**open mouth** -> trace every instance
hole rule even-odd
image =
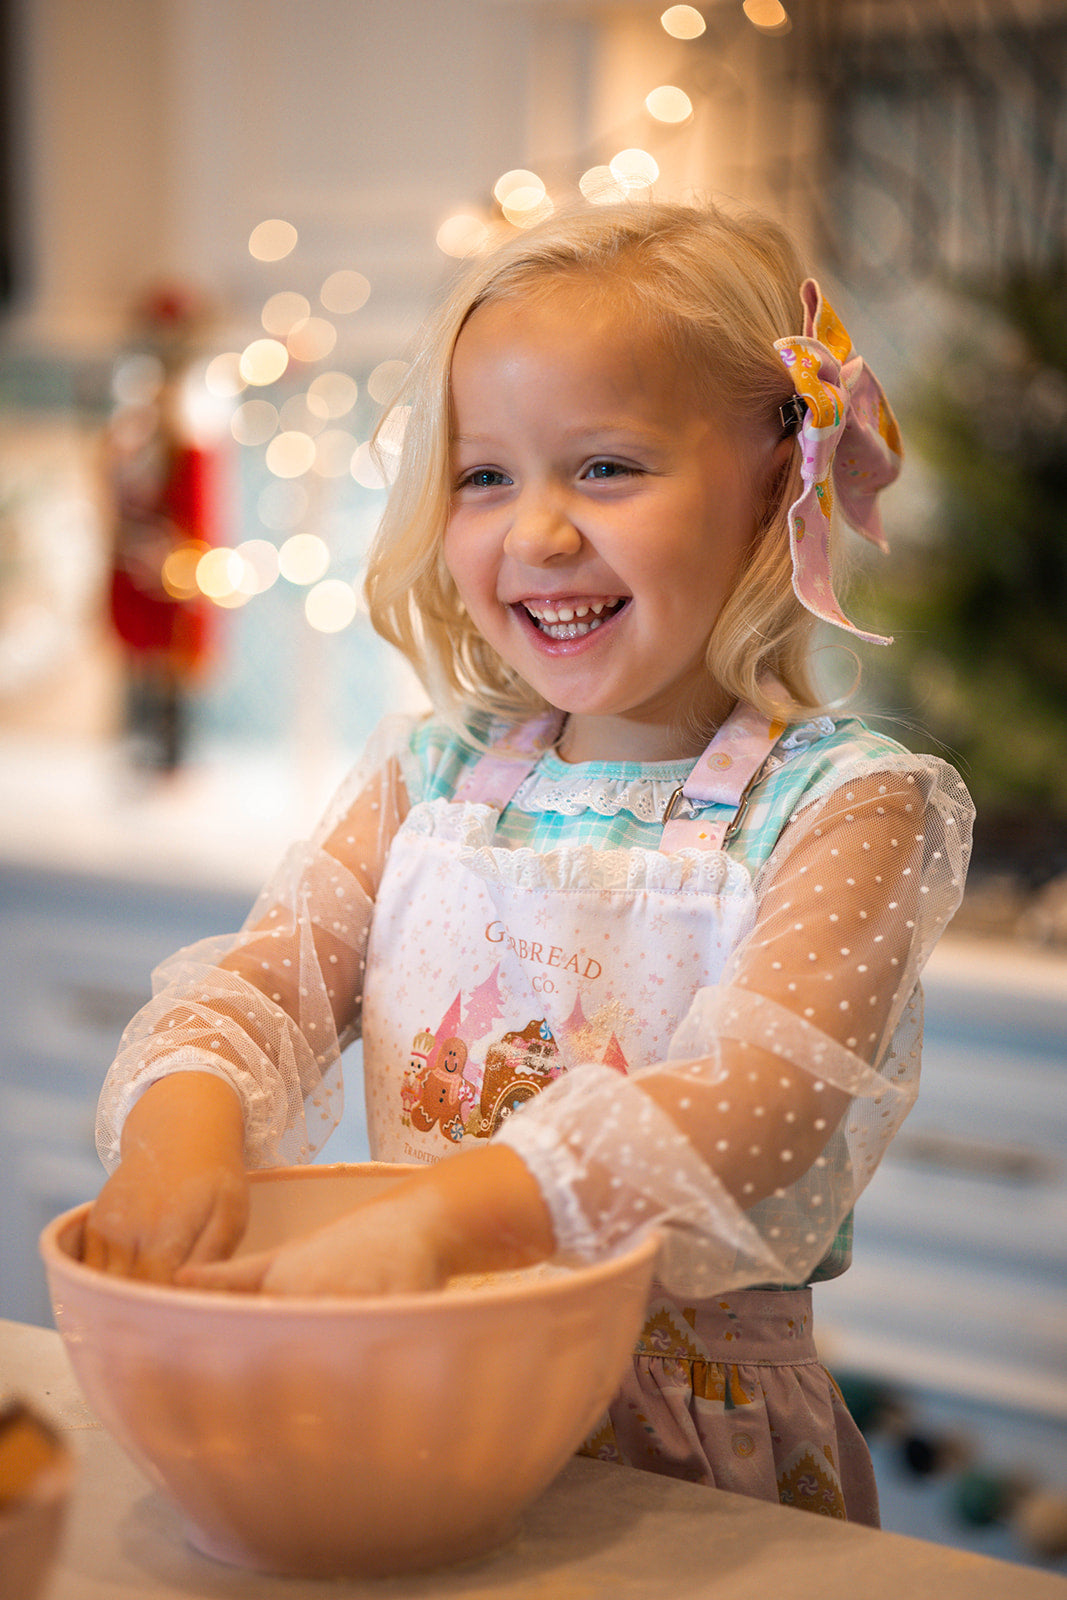
[[[524,608],[531,620],[541,633],[555,641],[573,640],[589,634],[619,612],[627,602],[627,596],[616,600],[570,603],[559,603],[555,605],[524,603]]]

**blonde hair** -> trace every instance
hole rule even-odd
[[[373,549],[365,587],[372,624],[411,661],[438,712],[461,721],[478,712],[510,719],[544,708],[544,702],[498,655],[474,628],[443,560],[443,542],[451,498],[451,363],[457,337],[473,311],[486,303],[544,297],[563,281],[581,281],[601,295],[625,295],[690,373],[701,401],[742,430],[771,427],[794,388],[773,347],[775,340],[800,331],[802,266],[790,238],[777,224],[761,216],[656,202],[637,202],[564,213],[510,240],[466,271],[430,319],[395,405],[409,407],[398,470]],[[794,595],[786,512],[799,492],[799,451],[774,483],[746,562],[709,635],[707,669],[722,689],[772,715],[793,717],[822,706],[808,666],[814,620]],[[768,698],[766,676],[777,678],[788,699]]]

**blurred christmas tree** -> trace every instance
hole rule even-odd
[[[933,486],[933,512],[921,536],[899,547],[873,601],[896,645],[866,667],[873,698],[901,719],[917,724],[941,742],[968,782],[979,810],[974,847],[976,869],[1013,871],[1033,888],[1067,871],[1067,260],[1047,270],[1017,275],[992,287],[965,285],[959,295],[959,321],[935,367],[919,384],[905,420],[905,442],[926,467]]]

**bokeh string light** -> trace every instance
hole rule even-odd
[[[628,148],[617,153],[608,164],[610,172],[623,191],[628,194],[651,188],[659,176],[659,167],[651,153],[639,148]]]
[[[247,603],[254,591],[245,582],[245,559],[238,550],[230,547],[218,547],[207,550],[198,560],[195,570],[196,583],[200,592],[220,607],[234,609]]]
[[[307,586],[315,583],[324,577],[330,565],[331,553],[328,545],[319,535],[308,532],[298,532],[286,539],[279,551],[279,569],[282,577],[296,586]]]
[[[304,295],[291,291],[281,291],[270,296],[264,305],[261,314],[261,324],[268,334],[284,339],[297,324],[311,315],[311,305]]]
[[[689,120],[693,114],[693,107],[691,99],[685,91],[673,85],[661,85],[651,91],[645,98],[645,104],[650,114],[655,120],[668,124],[680,124]]]
[[[691,40],[699,37],[706,31],[706,23],[701,13],[694,7],[687,5],[675,5],[668,8],[662,15],[660,21],[665,31],[671,36],[681,40]]]
[[[408,371],[408,364],[400,360],[388,360],[377,365],[370,374],[367,381],[367,391],[371,398],[381,405],[388,405],[394,398]]]
[[[276,382],[284,375],[289,363],[289,353],[285,345],[273,338],[262,338],[251,341],[240,355],[238,369],[241,377],[247,385],[266,387]]]
[[[315,459],[315,443],[313,438],[303,430],[289,429],[276,434],[266,447],[265,461],[268,471],[279,478],[288,479],[299,477],[310,471]]]
[[[469,212],[460,212],[447,217],[440,226],[436,235],[436,244],[445,255],[457,259],[464,259],[485,249],[491,237],[491,228],[484,218]]]
[[[254,594],[266,593],[276,582],[280,574],[279,550],[271,541],[261,538],[253,538],[238,544],[237,551],[245,563],[246,580],[254,583]]]
[[[278,411],[273,403],[264,399],[251,399],[238,406],[231,416],[230,429],[233,438],[241,445],[252,447],[264,445],[277,432],[280,420]]]
[[[195,597],[198,592],[196,572],[199,561],[209,548],[204,542],[190,540],[179,545],[168,552],[162,564],[161,573],[162,586],[167,595],[176,600],[187,601]]]
[[[329,479],[343,479],[349,474],[351,462],[357,443],[355,436],[345,428],[325,428],[315,440],[315,457],[312,470],[321,477]]]
[[[361,309],[365,305],[371,294],[371,283],[362,273],[351,269],[340,269],[330,274],[320,288],[320,301],[325,309],[335,314],[350,315]]]
[[[760,31],[769,34],[782,34],[791,30],[792,24],[784,5],[778,0],[743,0],[743,12],[750,23]]]
[[[340,366],[303,378],[303,369],[320,366],[338,346],[337,320],[357,314],[372,296],[371,280],[354,267],[338,267],[323,279],[316,297],[330,318],[320,315],[307,295],[291,287],[277,288],[266,296],[259,315],[264,337],[253,337],[242,349],[215,354],[195,376],[205,406],[224,413],[222,426],[243,449],[258,451],[269,480],[259,491],[254,505],[264,533],[277,536],[249,538],[232,547],[189,541],[168,553],[161,577],[166,592],[176,599],[205,598],[223,609],[236,609],[283,581],[308,590],[304,610],[310,625],[321,632],[338,632],[352,623],[361,608],[355,586],[341,578],[327,576],[333,558],[330,546],[310,524],[313,514],[321,515],[322,483],[350,479],[380,493],[389,479],[366,439],[361,443],[349,422],[360,395],[360,384]],[[115,379],[117,400],[132,429],[138,412],[150,410],[161,381],[154,357],[132,357]],[[295,250],[299,236],[294,224],[275,217],[253,227],[248,243],[249,254],[259,263],[283,262]],[[368,397],[387,412],[407,370],[403,361],[379,361],[366,382]],[[391,467],[399,452],[405,412],[395,410],[386,416],[385,464]],[[296,384],[287,395],[282,385]]]
[[[625,199],[627,193],[607,165],[597,165],[590,168],[581,175],[578,186],[580,192],[589,203],[602,205],[613,204]]]
[[[307,594],[304,607],[306,619],[316,630],[325,633],[339,632],[349,626],[357,614],[358,600],[352,585],[336,578],[328,578],[317,583]]]
[[[240,394],[246,386],[245,381],[240,372],[240,353],[231,351],[218,354],[206,365],[204,381],[208,391],[214,396],[221,399],[233,398]]]
[[[284,219],[270,219],[262,222],[253,229],[249,239],[249,252],[256,259],[263,262],[272,262],[283,259],[294,250],[298,240],[297,229]]]
[[[342,371],[328,371],[317,376],[309,385],[306,398],[309,411],[324,419],[339,418],[351,412],[357,401],[359,392],[357,383],[350,375]]]
[[[554,205],[548,195],[546,183],[535,173],[526,169],[515,169],[504,174],[496,181],[493,192],[504,216],[513,226],[524,229],[534,225],[553,213]]]
[[[304,364],[314,364],[331,354],[337,342],[337,330],[332,323],[321,317],[308,316],[295,323],[286,335],[286,348],[292,358]]]

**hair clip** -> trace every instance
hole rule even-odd
[[[793,433],[798,430],[803,420],[806,408],[801,395],[795,394],[792,398],[779,407],[779,415],[782,428],[786,434]]]

